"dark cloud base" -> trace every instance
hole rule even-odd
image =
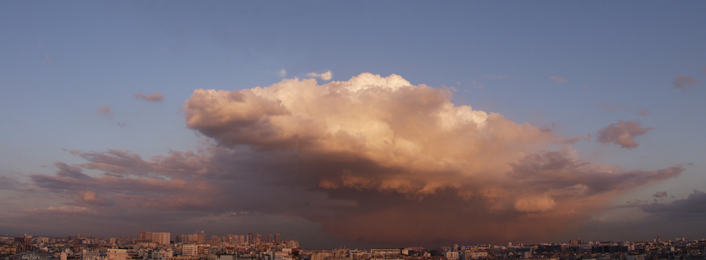
[[[333,241],[356,245],[393,247],[414,245],[431,246],[466,243],[538,242],[576,230],[592,219],[593,214],[609,209],[609,200],[634,188],[679,176],[684,169],[679,166],[647,171],[624,171],[615,167],[591,163],[572,156],[570,143],[550,131],[527,124],[517,124],[499,115],[452,104],[450,90],[413,85],[397,75],[385,76],[362,74],[347,81],[320,85],[314,80],[287,80],[269,87],[232,91],[196,90],[185,106],[187,125],[214,141],[196,152],[173,152],[148,159],[127,151],[110,150],[99,152],[69,151],[87,162],[73,165],[56,161],[57,172],[53,175],[31,175],[31,187],[65,199],[64,204],[48,208],[26,210],[9,222],[29,230],[40,230],[40,222],[58,232],[84,226],[85,233],[107,233],[113,230],[153,230],[157,228],[174,233],[208,229],[215,234],[260,232],[307,234],[311,247],[329,246]],[[611,125],[604,136],[627,136],[631,138],[650,130],[626,121]],[[679,210],[655,207],[643,209],[656,216]]]

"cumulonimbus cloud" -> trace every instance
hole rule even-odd
[[[354,240],[385,242],[437,241],[451,238],[449,234],[461,229],[483,234],[494,233],[498,240],[548,234],[547,230],[561,230],[572,226],[572,221],[584,219],[593,211],[603,208],[607,199],[625,190],[647,183],[677,176],[683,170],[677,166],[661,170],[628,172],[580,161],[563,153],[542,151],[562,146],[563,139],[544,129],[527,124],[517,124],[498,114],[475,110],[468,106],[457,106],[450,102],[451,90],[412,85],[397,74],[386,77],[365,73],[345,81],[336,81],[319,86],[315,80],[286,80],[268,87],[232,91],[196,90],[185,106],[187,125],[227,147],[250,147],[263,154],[274,152],[295,152],[298,156],[297,173],[311,180],[309,184],[337,199],[358,202],[355,209],[336,210],[324,216],[309,216],[323,225],[326,231]],[[489,221],[493,227],[504,227],[491,230],[486,226]],[[469,239],[469,234],[455,237]],[[641,134],[633,131],[630,136]]]
[[[113,150],[98,152],[69,151],[87,162],[80,164],[54,163],[58,170],[54,175],[32,175],[31,180],[40,189],[72,198],[69,207],[26,214],[51,214],[53,219],[68,214],[96,219],[129,219],[136,222],[148,215],[169,218],[177,214],[183,222],[206,216],[221,216],[243,211],[274,215],[296,216],[320,223],[324,231],[351,241],[371,242],[381,246],[434,245],[453,242],[478,243],[539,240],[572,229],[598,211],[609,208],[609,200],[630,189],[678,176],[684,170],[679,166],[647,171],[625,171],[615,167],[586,162],[575,156],[565,139],[545,129],[526,124],[518,124],[497,113],[490,113],[451,103],[452,90],[412,84],[397,74],[386,77],[365,73],[344,81],[335,81],[319,85],[315,79],[288,79],[270,86],[232,91],[196,89],[184,107],[187,125],[219,144],[193,152],[177,152],[146,159],[135,153]]]
[[[606,144],[617,144],[624,148],[636,148],[639,144],[633,139],[636,137],[645,134],[654,129],[650,127],[643,128],[639,122],[630,120],[626,121],[617,121],[619,122],[607,126],[598,130],[597,134],[598,136],[597,141]]]
[[[159,102],[163,101],[164,97],[163,94],[159,93],[160,92],[155,92],[151,95],[148,96],[142,93],[143,92],[139,92],[135,94],[134,93],[134,98],[139,99],[140,99],[152,102]]]

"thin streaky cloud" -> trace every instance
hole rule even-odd
[[[564,83],[568,81],[567,79],[557,76],[550,76],[549,78],[557,82],[558,83]]]
[[[143,92],[139,92],[135,94],[134,93],[134,98],[139,99],[140,99],[152,102],[159,102],[163,101],[164,97],[163,94],[159,93],[160,92],[155,92],[151,95],[148,96],[142,93]]]

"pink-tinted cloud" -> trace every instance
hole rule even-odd
[[[272,86],[232,91],[196,90],[184,106],[187,125],[214,140],[217,145],[204,147],[196,152],[178,152],[147,158],[129,151],[109,150],[99,152],[69,151],[86,162],[75,164],[56,162],[56,174],[30,176],[35,189],[66,199],[64,204],[23,213],[13,224],[29,221],[75,225],[119,226],[137,229],[136,225],[167,225],[197,229],[209,218],[230,219],[234,212],[248,212],[260,216],[287,216],[319,223],[324,231],[349,241],[366,242],[381,246],[430,245],[453,242],[476,243],[519,241],[537,241],[574,229],[597,212],[608,209],[610,199],[634,188],[679,176],[683,170],[680,166],[648,171],[625,171],[618,168],[586,162],[572,155],[565,139],[539,127],[515,123],[496,113],[490,113],[451,103],[451,90],[411,84],[397,74],[386,77],[365,73],[347,80],[319,85],[315,79],[285,80]]]
[[[639,122],[628,120],[630,121],[618,121],[617,123],[611,124],[603,128],[599,129],[597,133],[598,137],[597,141],[606,144],[617,144],[624,148],[635,148],[639,145],[634,139],[635,137],[643,135],[654,129],[651,127],[643,128]]]
[[[322,73],[318,74],[320,73],[311,72],[306,74],[307,77],[321,78],[323,80],[327,80],[325,81],[331,80],[332,76],[332,74],[330,70],[329,71]]]
[[[112,110],[111,106],[107,105],[105,105],[97,109],[98,114],[105,116],[112,116],[114,114]]]
[[[148,96],[144,94],[141,93],[143,92],[139,92],[133,95],[136,99],[140,99],[152,102],[159,102],[163,101],[164,97],[161,93],[157,92],[154,92],[152,95]]]
[[[319,86],[315,80],[285,80],[270,87],[232,91],[196,90],[185,106],[187,125],[227,146],[249,145],[259,150],[284,150],[295,149],[320,156],[355,156],[391,167],[442,171],[462,167],[474,171],[507,169],[507,163],[516,160],[526,152],[545,147],[558,139],[551,133],[527,124],[516,124],[499,114],[475,110],[468,106],[456,106],[450,102],[451,91],[444,89],[436,89],[425,86],[414,86],[400,76],[392,75],[386,78],[371,74],[362,74],[347,81],[333,82]]]
[[[187,125],[223,145],[230,148],[251,147],[260,154],[296,152],[298,159],[297,172],[310,182],[300,184],[326,193],[333,199],[357,202],[355,208],[330,209],[327,214],[308,216],[333,234],[352,240],[399,244],[410,242],[427,243],[434,241],[481,240],[469,233],[483,234],[483,239],[500,241],[545,237],[570,228],[596,211],[606,208],[606,201],[624,191],[644,184],[678,176],[683,169],[675,167],[654,171],[627,172],[581,161],[558,152],[545,153],[540,151],[560,147],[567,141],[550,132],[528,124],[517,124],[498,114],[475,110],[468,106],[457,106],[450,102],[451,92],[422,85],[414,86],[396,74],[386,77],[365,73],[347,80],[320,85],[314,80],[286,80],[268,87],[231,91],[196,90],[185,106]]]
[[[672,83],[675,87],[683,90],[692,89],[698,84],[698,80],[692,77],[688,76],[681,75],[677,75],[672,82]]]
[[[567,79],[559,77],[560,76],[550,76],[549,78],[553,80],[558,83],[564,83],[568,81]]]

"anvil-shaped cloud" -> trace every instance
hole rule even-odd
[[[297,174],[310,181],[308,188],[326,192],[331,198],[357,202],[356,207],[340,208],[320,215],[312,214],[307,217],[323,224],[324,228],[336,235],[354,240],[395,243],[483,240],[499,241],[545,237],[569,228],[592,213],[605,207],[610,198],[631,188],[678,175],[684,170],[678,166],[660,170],[624,172],[620,169],[584,162],[572,156],[570,147],[563,146],[561,139],[550,132],[528,124],[517,124],[498,114],[475,110],[468,106],[457,106],[450,102],[453,89],[439,89],[421,85],[416,86],[395,74],[385,77],[364,73],[349,80],[318,85],[314,79],[286,80],[271,86],[234,91],[196,90],[185,106],[187,124],[225,147],[248,146],[263,155],[274,151],[295,153],[298,157]]]
[[[335,81],[319,85],[315,79],[288,79],[271,86],[231,91],[196,89],[184,107],[187,126],[214,140],[216,144],[195,152],[175,152],[147,160],[134,153],[111,150],[100,152],[70,151],[88,162],[74,165],[56,162],[58,170],[55,176],[32,175],[33,183],[47,192],[67,195],[72,199],[67,208],[56,208],[39,212],[27,212],[28,216],[84,216],[120,224],[159,219],[159,223],[176,223],[211,216],[227,218],[234,212],[251,212],[273,216],[294,216],[320,223],[324,230],[341,238],[384,246],[426,245],[526,241],[548,238],[576,227],[593,214],[607,208],[612,198],[633,188],[677,176],[684,170],[679,165],[652,171],[625,171],[613,166],[600,165],[581,160],[564,138],[544,129],[528,124],[518,124],[497,113],[490,113],[450,103],[453,89],[414,85],[396,74],[386,77],[365,73],[345,81]]]

